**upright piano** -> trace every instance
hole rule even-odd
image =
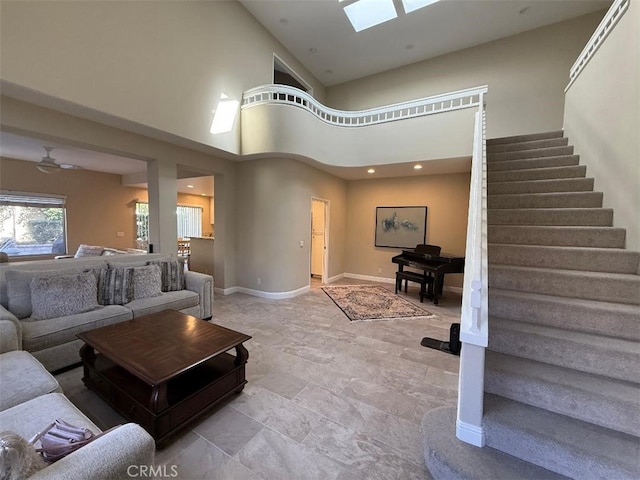
[[[447,273],[463,273],[465,258],[444,253],[437,255],[417,252],[414,250],[403,250],[403,253],[393,257],[392,262],[398,264],[398,272],[403,272],[404,267],[408,267],[420,270],[433,276],[433,282],[429,282],[429,292],[421,292],[421,301],[424,294],[428,297],[433,298],[433,303],[437,305],[439,296],[441,297],[444,283],[444,275]]]

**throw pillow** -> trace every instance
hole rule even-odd
[[[159,265],[161,269],[161,288],[162,292],[185,290],[185,286],[184,265],[180,262],[176,260],[172,261],[147,261],[147,265]]]
[[[32,280],[37,277],[57,277],[61,275],[61,270],[23,270],[10,270],[6,270],[8,310],[19,319],[29,318],[32,313],[32,303],[30,285]],[[64,271],[64,275],[75,273],[81,273],[83,269],[71,269]]]
[[[133,279],[134,271],[133,267],[120,267],[118,268],[109,268],[100,271],[98,286],[97,298],[100,305],[123,305],[131,302],[134,298],[134,281]]]
[[[161,287],[161,269],[159,265],[148,265],[150,266],[138,267],[133,268],[134,272],[134,299],[138,299],[158,296],[162,294]]]
[[[96,277],[91,273],[84,273],[51,277],[37,277],[32,280],[30,285],[32,308],[31,318],[35,320],[44,320],[52,318],[62,317],[94,310],[99,307],[97,300],[97,288]]]

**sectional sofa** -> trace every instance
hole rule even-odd
[[[0,319],[0,383],[2,387],[0,394],[0,431],[12,431],[28,441],[55,419],[60,418],[76,426],[88,428],[96,435],[102,431],[64,396],[56,379],[29,353],[18,349],[18,337],[14,322]],[[29,477],[33,480],[42,479],[66,480],[88,478],[96,480],[117,479],[136,477],[142,468],[153,466],[155,445],[152,437],[138,424],[128,423],[106,433],[94,441]]]
[[[213,301],[213,277],[201,273],[186,271],[179,258],[158,254],[123,255],[88,257],[0,264],[0,320],[10,320],[16,327],[19,349],[29,352],[44,365],[49,372],[80,362],[79,353],[82,342],[76,337],[77,333],[167,309],[173,309],[203,319],[210,318]]]

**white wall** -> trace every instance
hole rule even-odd
[[[637,1],[631,1],[627,11],[568,90],[566,94],[564,124],[565,132],[579,157],[581,164],[587,165],[587,176],[595,178],[595,190],[604,192],[604,206],[614,208],[614,226],[627,228],[627,249],[640,250],[640,98],[639,94],[640,68],[640,7]]]
[[[232,132],[216,135],[210,134],[210,127],[221,93],[239,101],[246,89],[272,82],[274,51],[313,86],[315,97],[323,101],[324,87],[236,1],[6,1],[0,2],[0,74],[4,81],[114,117],[130,121],[228,151],[239,153],[239,121]]]
[[[346,127],[331,125],[319,119],[309,112],[296,106],[263,104],[242,110],[242,153],[246,155],[273,152],[289,153],[305,156],[324,164],[351,167],[378,165],[449,158],[470,157],[472,153],[475,108],[454,111],[361,127]]]
[[[487,136],[491,138],[519,134],[562,129],[564,93],[570,67],[602,17],[605,12],[599,12],[499,40],[333,87],[327,88],[327,104],[334,108],[349,110],[369,108],[486,84],[489,88],[487,96]]]

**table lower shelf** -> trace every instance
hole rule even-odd
[[[159,448],[163,447],[168,437],[233,393],[241,392],[245,384],[245,363],[235,366],[236,357],[227,353],[223,353],[177,376],[167,382],[167,393],[168,407],[158,411],[153,411],[152,387],[136,377],[107,358],[98,354],[93,362],[83,362],[84,370],[83,383],[90,389],[94,391],[128,420],[139,424],[151,434]]]

